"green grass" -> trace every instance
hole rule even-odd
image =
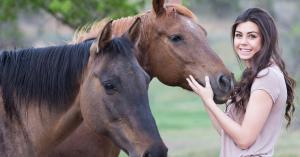
[[[162,137],[169,150],[168,157],[217,157],[219,152],[220,142],[219,136],[212,126],[199,98],[194,94],[177,87],[170,87],[163,85],[155,79],[151,82],[149,89],[149,97],[151,109]],[[275,157],[300,157],[300,131],[294,130],[283,131],[275,151]],[[128,157],[122,151],[119,157]]]

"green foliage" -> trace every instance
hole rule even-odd
[[[36,11],[43,10],[51,14],[56,18],[66,24],[74,28],[76,28],[89,22],[106,17],[116,18],[133,15],[137,13],[140,7],[144,5],[144,0],[88,0],[84,1],[80,0],[19,0],[15,1],[11,0],[0,0],[0,21],[12,20],[16,19],[17,16],[20,11]]]
[[[63,1],[59,0],[53,0],[51,4],[50,2],[49,8],[55,12],[58,12],[63,14],[67,14],[72,11],[72,4],[71,0],[67,0]]]
[[[229,16],[240,10],[240,0],[191,0],[185,4],[194,9],[191,10],[194,10],[202,12],[208,12],[213,15],[215,15],[219,17],[224,17]]]
[[[24,42],[22,36],[22,34],[18,29],[16,22],[12,21],[10,22],[1,22],[0,25],[0,30],[6,30],[4,31],[0,31],[0,49],[7,47],[7,45],[20,45]]]

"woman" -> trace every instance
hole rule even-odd
[[[278,36],[276,26],[271,16],[264,10],[257,8],[250,8],[238,16],[232,27],[232,34],[233,46],[239,60],[246,64],[246,68],[242,74],[241,79],[236,85],[227,104],[225,113],[219,109],[213,100],[213,93],[210,84],[209,77],[205,77],[206,86],[202,87],[191,75],[187,80],[190,86],[201,98],[213,124],[221,136],[222,141],[220,157],[247,157],[258,156],[269,157],[273,155],[275,144],[280,134],[282,124],[282,120],[285,116],[288,126],[290,125],[292,116],[295,108],[293,104],[294,94],[295,82],[288,74],[285,68],[285,64],[279,54],[278,49]]]

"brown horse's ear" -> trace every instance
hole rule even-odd
[[[171,15],[170,13],[171,16],[176,17],[177,16],[177,12],[175,8],[172,8]]]
[[[166,10],[165,12],[164,4],[165,0],[153,0],[152,2],[153,10],[154,10],[157,17],[161,16],[161,15],[165,14]]]
[[[131,41],[132,43],[133,41],[134,45],[137,43],[140,37],[141,25],[141,19],[142,18],[138,17],[131,26],[126,34],[128,34],[128,37]]]
[[[112,23],[113,21],[112,20],[108,22],[102,30],[103,31],[99,34],[101,35],[98,35],[97,44],[97,49],[96,53],[100,53],[98,52],[105,47],[112,39]]]

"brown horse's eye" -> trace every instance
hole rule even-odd
[[[176,43],[182,41],[183,39],[184,38],[180,35],[172,35],[168,38],[173,42]]]

